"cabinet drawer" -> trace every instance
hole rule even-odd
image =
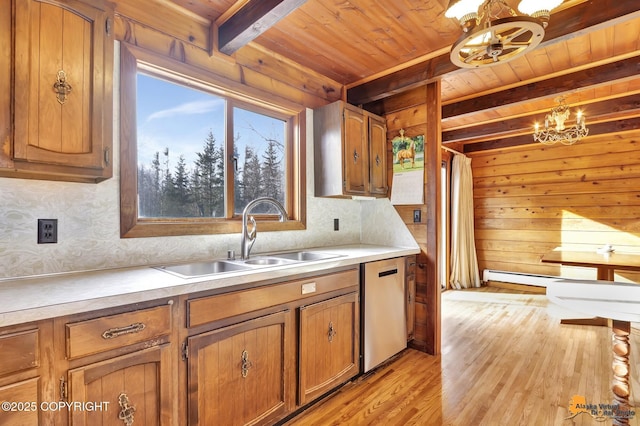
[[[34,329],[0,336],[0,376],[29,369],[34,368],[39,366],[38,335],[38,329]]]
[[[308,278],[308,279],[279,284],[190,300],[187,303],[188,314],[187,312],[188,327],[194,327],[218,320],[298,300],[317,295],[358,285],[359,281],[358,269],[348,271]]]
[[[152,339],[170,333],[171,329],[171,305],[166,305],[157,307],[98,318],[90,320],[66,324],[67,348],[67,355],[70,359],[118,348]]]

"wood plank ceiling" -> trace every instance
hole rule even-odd
[[[303,67],[343,85],[347,101],[383,115],[425,100],[414,97],[411,91],[437,78],[441,78],[443,144],[467,151],[483,150],[532,143],[532,125],[554,106],[557,95],[564,95],[568,104],[581,107],[585,111],[592,133],[640,128],[640,2],[636,0],[567,0],[553,12],[544,41],[535,50],[508,63],[476,69],[459,69],[449,62],[449,49],[461,33],[457,21],[443,17],[448,0],[170,0],[157,0],[174,8],[185,9],[217,30],[218,50],[232,54],[248,42],[298,63]],[[506,0],[516,9],[518,0]]]

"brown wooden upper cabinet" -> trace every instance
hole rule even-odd
[[[386,142],[386,124],[384,118],[375,115],[342,101],[338,101],[314,110],[315,196],[338,197],[365,196],[387,197]]]
[[[15,17],[14,26],[15,54],[13,60],[14,90],[14,132],[10,158],[0,162],[1,166],[9,166],[21,177],[97,182],[112,177],[112,123],[113,105],[112,90],[113,56],[113,12],[106,2],[97,1],[15,0]],[[0,170],[2,176],[12,172]]]

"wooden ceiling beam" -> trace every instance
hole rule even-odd
[[[515,147],[524,145],[541,144],[533,141],[532,133],[518,136],[498,139],[482,142],[465,144],[463,148],[463,153],[468,153],[482,151]],[[589,131],[589,136],[605,134],[613,134],[640,129],[640,117],[634,117],[632,118],[605,122],[588,125]]]
[[[443,132],[442,143],[448,143],[482,141],[527,133],[531,135],[534,121],[541,122],[544,118],[543,114],[537,113],[507,120],[503,120],[490,123],[479,123],[473,126]],[[586,104],[581,106],[587,120],[587,125],[591,122],[608,121],[640,116],[640,92],[632,95]]]
[[[640,73],[640,58],[636,56],[622,60],[579,71],[549,79],[523,85],[500,92],[493,93],[464,101],[454,103],[443,106],[442,116],[444,121],[449,118],[462,116],[488,110],[507,105],[512,105],[529,101],[533,99],[550,96],[558,96],[564,93],[572,93],[579,89],[637,77]]]
[[[596,28],[610,25],[639,16],[640,12],[635,1],[605,0],[590,0],[552,14],[550,23],[541,46],[549,45],[584,32]],[[347,89],[347,102],[356,105],[363,105],[365,109],[372,111],[380,111],[380,107],[375,105],[375,101],[409,90],[448,73],[459,71],[451,62],[448,53],[439,56],[360,85]]]
[[[263,33],[291,12],[306,2],[306,0],[252,0],[248,2],[218,28],[218,50],[223,53],[230,55]]]

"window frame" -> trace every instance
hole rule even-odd
[[[279,222],[277,215],[259,215],[260,231],[306,230],[306,156],[305,141],[306,125],[304,108],[276,96],[209,73],[199,68],[145,51],[120,41],[120,145],[119,149],[120,167],[120,238],[193,235],[241,233],[241,215],[231,212],[229,203],[224,207],[231,218],[138,218],[138,206],[136,88],[137,73],[140,69],[149,74],[191,87],[200,88],[227,99],[227,108],[239,107],[285,119],[289,121],[286,150],[291,152],[286,157],[286,209],[289,216],[287,222]],[[225,172],[225,197],[233,197],[228,181],[234,179],[226,167]],[[225,133],[230,131],[230,126],[226,125]],[[226,120],[231,120],[230,115],[226,114]]]

